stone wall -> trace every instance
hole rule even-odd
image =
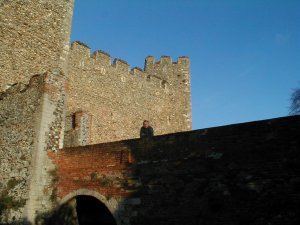
[[[56,165],[59,179],[56,185],[58,189],[58,202],[64,203],[78,195],[91,195],[96,197],[106,205],[114,215],[118,225],[129,224],[133,225],[138,224],[196,224],[212,225],[223,224],[231,225],[246,224],[256,225],[269,224],[281,224],[290,225],[299,223],[300,195],[298,190],[300,183],[299,171],[300,141],[298,132],[300,127],[300,116],[281,118],[172,134],[155,137],[151,140],[142,140],[138,139],[72,148],[67,148],[57,152],[48,152]]]
[[[300,127],[300,117],[298,116],[221,127],[176,134],[157,138],[140,157],[136,169],[136,174],[140,179],[142,184],[137,194],[141,199],[141,205],[133,208],[140,215],[132,218],[131,224],[181,224],[208,225],[226,224],[230,225],[247,224],[251,225],[272,224],[297,224],[299,220],[300,194],[298,190],[300,182],[299,174],[300,170],[300,141],[298,132]]]
[[[13,0],[0,0],[0,91],[5,90],[16,83],[27,83],[33,74],[40,74],[51,69],[61,69],[68,78],[68,93],[65,141],[65,146],[74,146],[113,141],[138,137],[140,128],[144,119],[150,120],[157,134],[164,134],[174,132],[191,130],[191,110],[189,66],[189,58],[180,56],[176,62],[172,62],[171,57],[163,56],[158,63],[153,57],[147,57],[144,69],[136,68],[129,70],[129,66],[125,61],[117,59],[111,64],[111,58],[108,54],[101,51],[97,51],[90,55],[90,49],[84,44],[77,42],[72,44],[69,58],[69,42],[74,0],[41,0],[35,1]],[[81,120],[80,126],[75,127],[73,121]],[[77,114],[81,118],[74,118]],[[80,116],[82,112],[85,116]]]
[[[64,91],[65,77],[58,71],[50,71],[40,75],[33,76],[27,85],[20,83],[15,85],[1,93],[0,108],[0,121],[1,125],[0,132],[0,156],[1,154],[0,173],[1,180],[0,187],[0,196],[1,222],[21,221],[25,218],[32,222],[35,218],[37,214],[49,211],[52,207],[53,190],[52,182],[55,176],[54,171],[54,165],[48,159],[47,150],[54,151],[62,147],[63,140],[64,98]]]
[[[42,97],[40,103],[38,113],[36,117],[36,133],[35,148],[32,154],[32,165],[30,186],[28,194],[30,195],[26,205],[25,217],[31,222],[41,223],[36,221],[37,218],[46,213],[53,208],[55,196],[55,189],[52,182],[57,179],[55,167],[50,159],[48,158],[47,151],[56,151],[63,146],[64,126],[64,122],[65,112],[64,108],[65,102],[65,76],[58,70],[54,70],[44,73],[42,77],[43,82],[41,86]]]
[[[0,102],[0,185],[0,208],[1,222],[8,221],[12,221],[14,217],[17,220],[23,216],[25,204],[28,198],[30,169],[32,161],[32,156],[34,149],[34,144],[36,135],[35,123],[35,119],[40,102],[41,96],[40,88],[41,80],[38,76],[31,79],[29,86],[20,83],[13,86],[6,91],[1,93]]]
[[[72,146],[76,145],[76,135],[80,131],[80,127],[75,128],[69,125],[73,116],[78,112],[86,112],[87,118],[85,128],[89,134],[86,143],[99,143],[132,138],[139,136],[139,130],[144,119],[150,120],[156,134],[162,134],[174,132],[191,130],[191,110],[189,64],[189,59],[186,57],[180,57],[177,62],[172,62],[170,57],[162,57],[159,62],[155,62],[154,57],[147,57],[145,65],[145,70],[134,68],[129,71],[129,65],[124,61],[119,59],[115,59],[112,65],[110,55],[101,51],[96,51],[91,57],[89,48],[85,45],[79,42],[74,42],[70,50],[68,74],[69,81],[68,90],[67,117],[65,146]]]
[[[71,22],[73,11],[73,0],[38,0],[34,1],[20,0],[0,0],[0,87],[0,91],[4,90],[12,84],[22,82],[27,84],[32,74],[40,74],[52,68],[60,68],[65,69],[69,47],[69,42],[71,27]]]

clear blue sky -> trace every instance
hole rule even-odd
[[[193,129],[197,129],[265,119],[284,116],[288,115],[292,90],[300,86],[300,0],[294,0],[75,0],[71,41],[79,40],[90,46],[92,51],[100,49],[106,51],[114,58],[120,58],[127,61],[131,67],[143,67],[145,56],[152,55],[158,60],[162,54],[172,56],[174,62],[180,56],[189,56],[191,63],[192,107]]]

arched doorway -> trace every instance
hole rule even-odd
[[[79,225],[110,225],[116,225],[116,222],[113,216],[105,205],[96,198],[92,196],[82,195],[78,195],[80,196],[76,196],[76,209],[78,221]]]
[[[61,205],[54,213],[44,224],[51,225],[118,225],[114,217],[110,211],[102,201],[93,196],[81,194],[82,195],[76,195],[70,198]]]

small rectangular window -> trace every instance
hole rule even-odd
[[[75,129],[76,127],[76,113],[73,113],[72,116],[72,129]]]

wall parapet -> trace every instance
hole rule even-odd
[[[133,67],[135,68],[132,68],[130,72],[131,74],[143,77],[147,76],[146,75],[143,69],[142,69],[138,67]]]
[[[298,190],[299,181],[298,176],[299,170],[300,144],[297,131],[300,125],[300,116],[293,116],[224,126],[171,134],[156,136],[152,139],[135,139],[71,148],[66,148],[56,152],[49,152],[50,157],[57,167],[58,174],[60,178],[56,184],[57,190],[57,200],[63,201],[80,190],[85,190],[85,194],[92,194],[99,193],[103,202],[113,199],[118,207],[115,211],[121,219],[126,218],[130,220],[129,224],[157,224],[161,220],[165,224],[186,224],[186,218],[206,224],[224,224],[233,225],[245,223],[245,221],[260,221],[263,215],[263,221],[278,221],[278,224],[294,224],[298,219],[299,206],[300,202]],[[146,214],[151,216],[143,223]],[[278,211],[284,215],[278,218]],[[238,214],[238,220],[231,219]]]
[[[68,91],[68,116],[75,112],[80,108],[90,113],[92,119],[91,130],[91,143],[103,142],[137,137],[139,133],[134,130],[138,126],[137,121],[142,121],[147,118],[156,128],[157,134],[164,134],[172,132],[190,130],[191,126],[190,81],[190,74],[188,58],[183,56],[179,57],[176,62],[173,62],[171,57],[163,55],[157,63],[153,56],[149,56],[145,59],[150,63],[148,67],[131,67],[128,62],[122,59],[113,57],[105,51],[97,50],[92,53],[89,47],[79,42],[74,42],[70,50],[68,69],[68,77],[70,81],[70,85]],[[118,129],[116,121],[122,121],[124,116],[124,129]],[[72,142],[72,138],[65,139]],[[133,123],[128,121],[136,121]],[[71,144],[68,146],[75,146]]]
[[[152,56],[147,56],[145,60],[145,68],[151,66],[158,64],[157,65],[174,64],[181,64],[183,62],[189,62],[189,57],[185,56],[181,56],[177,57],[177,61],[173,62],[171,57],[163,55],[164,56],[161,56],[159,60],[157,60]]]
[[[91,49],[88,45],[83,42],[79,41],[75,41],[71,43],[71,48],[76,47],[76,44],[82,46],[86,48]]]
[[[121,73],[123,72],[144,77],[147,77],[147,74],[152,71],[157,69],[161,69],[163,65],[175,66],[177,71],[178,70],[184,69],[189,71],[189,57],[185,56],[181,56],[176,59],[178,60],[173,62],[171,56],[162,55],[158,61],[152,56],[146,56],[145,61],[144,68],[134,67],[130,69],[130,66],[127,61],[119,58],[112,59],[110,54],[102,50],[96,50],[91,54],[90,47],[86,44],[80,41],[72,42],[70,50],[70,55],[78,60],[80,65],[86,60],[94,60],[94,63],[91,63],[91,65],[100,65],[110,67],[110,66],[114,68]],[[150,75],[165,81],[166,78],[163,78],[157,75],[152,74]],[[93,69],[92,67],[87,69]]]
[[[106,154],[121,154],[121,152],[129,152],[123,162],[141,164],[145,163],[144,160],[153,160],[153,164],[167,160],[181,160],[201,157],[210,158],[218,158],[218,155],[222,155],[239,150],[240,154],[251,151],[251,148],[243,149],[247,144],[247,140],[258,144],[259,148],[264,148],[267,143],[269,150],[276,148],[275,142],[279,142],[285,140],[287,141],[286,146],[292,150],[296,145],[299,149],[300,142],[295,140],[297,140],[297,130],[300,125],[300,115],[269,119],[260,121],[255,121],[236,124],[226,125],[218,127],[206,128],[197,130],[180,132],[155,136],[151,139],[131,139],[83,146],[69,147],[62,149],[63,154],[70,154],[95,150],[100,151]],[[167,146],[173,146],[167,151],[162,151],[162,148],[167,148]],[[238,139],[240,143],[233,142]],[[233,143],[229,144],[224,145],[224,143]]]
[[[118,69],[119,69],[125,72],[127,71],[127,72],[129,71],[129,67],[128,63],[124,60],[117,58],[115,58],[113,63],[112,66],[117,68]]]

